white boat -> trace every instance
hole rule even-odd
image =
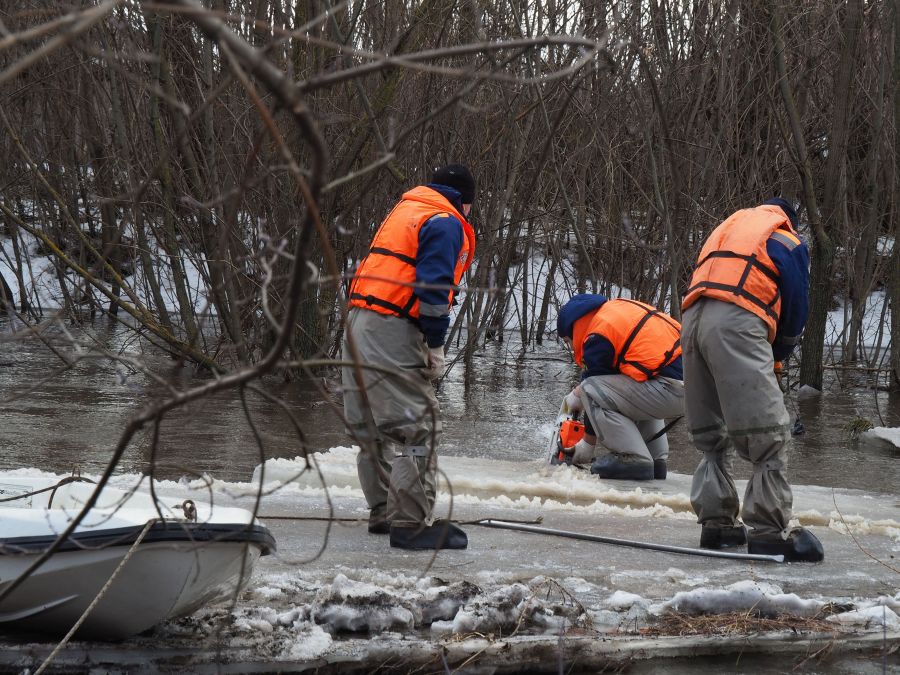
[[[163,620],[188,614],[209,603],[233,594],[247,581],[258,558],[275,550],[275,540],[267,528],[248,511],[175,498],[154,498],[146,491],[126,491],[106,487],[100,494],[97,503],[52,556],[0,602],[0,630],[15,629],[65,635],[76,623],[99,594],[100,599],[84,619],[75,637],[109,640],[120,639],[145,631]],[[55,541],[85,504],[97,486],[81,478],[62,479],[0,476],[0,571],[0,596]]]

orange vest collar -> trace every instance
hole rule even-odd
[[[402,196],[403,200],[415,201],[433,206],[438,210],[445,210],[450,212],[462,222],[467,223],[465,216],[456,209],[451,202],[438,192],[425,186],[418,186],[406,192]]]

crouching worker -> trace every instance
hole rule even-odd
[[[433,520],[437,465],[436,448],[441,431],[440,410],[431,381],[444,376],[444,346],[455,290],[474,255],[475,235],[467,219],[475,193],[474,178],[464,165],[449,165],[434,172],[431,183],[408,190],[382,223],[351,284],[343,350],[345,362],[357,356],[363,365],[358,371],[350,366],[342,369],[345,416],[350,432],[361,448],[357,458],[358,477],[370,510],[368,531],[373,534],[388,534],[391,547],[407,549],[466,549],[467,534],[448,520]]]
[[[585,411],[585,437],[565,452],[572,452],[574,463],[585,463],[595,456],[595,445],[598,439],[609,452],[593,460],[590,471],[601,478],[640,480],[665,479],[667,472],[668,442],[664,431],[666,418],[675,418],[683,415],[683,390],[679,323],[666,314],[647,304],[628,299],[610,299],[598,294],[578,294],[561,308],[557,323],[558,334],[573,351],[576,363],[583,368],[581,383],[566,397],[571,412]]]

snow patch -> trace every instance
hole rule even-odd
[[[819,600],[805,600],[794,594],[784,594],[781,588],[774,584],[759,581],[743,580],[721,589],[701,588],[677,593],[671,600],[652,606],[651,613],[658,614],[671,611],[692,615],[719,614],[740,611],[752,611],[764,616],[774,616],[780,614],[789,614],[799,616],[812,616],[825,604]]]
[[[400,605],[397,601],[401,599],[393,590],[367,583],[354,581],[342,574],[338,574],[330,587],[322,589],[315,600],[319,606],[314,613],[313,618],[317,623],[326,624],[339,631],[361,632],[359,631],[382,632],[391,629],[409,630],[416,625],[416,616],[410,608]]]
[[[321,657],[331,649],[333,642],[333,637],[319,626],[313,623],[305,623],[297,627],[297,631],[282,653],[282,658],[286,660],[307,661]]]
[[[860,435],[860,439],[877,442],[884,441],[892,445],[896,448],[900,448],[900,428],[896,427],[876,427],[867,430]]]
[[[528,587],[522,584],[515,584],[498,589],[488,596],[478,598],[464,607],[457,613],[452,622],[452,632],[457,633],[482,632],[490,632],[498,626],[510,628],[514,628],[526,609],[526,601],[531,595]]]
[[[649,601],[639,595],[622,591],[616,591],[604,601],[603,605],[608,608],[617,611],[622,611],[630,609],[634,604],[649,606]]]
[[[893,631],[900,631],[900,617],[892,610],[884,606],[874,606],[866,608],[854,610],[833,615],[826,617],[826,620],[845,626],[866,629],[874,627],[883,628]]]
[[[257,631],[265,633],[271,633],[275,630],[271,623],[265,620],[246,617],[241,617],[234,622],[234,629],[239,632],[250,632]]]

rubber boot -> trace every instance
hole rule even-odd
[[[747,539],[746,528],[740,525],[732,527],[717,527],[704,525],[701,530],[700,547],[706,549],[722,549],[741,546],[747,543]]]
[[[667,460],[663,459],[656,459],[653,463],[653,478],[656,480],[665,480],[667,476]]]
[[[824,550],[821,543],[815,535],[803,528],[798,528],[791,531],[786,540],[777,535],[770,537],[750,535],[748,539],[748,553],[767,555],[783,555],[785,562],[821,562],[824,558]]]
[[[590,468],[591,473],[607,479],[640,480],[652,480],[654,476],[654,462],[632,455],[625,455],[610,453],[594,460]]]
[[[466,533],[454,524],[446,520],[436,520],[431,526],[424,526],[402,527],[391,525],[390,530],[390,547],[412,550],[459,549],[467,548],[468,541]]]
[[[378,535],[389,534],[390,530],[390,523],[387,521],[385,513],[384,506],[383,506],[370,509],[370,514],[368,522],[368,531],[369,533]]]

